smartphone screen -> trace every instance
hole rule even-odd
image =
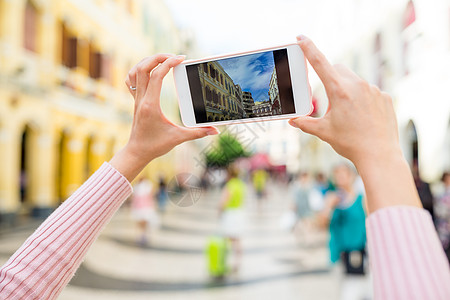
[[[196,123],[201,123],[231,120],[238,120],[296,113],[295,108],[289,66],[287,48],[245,55],[188,65],[186,67],[188,82],[191,95]]]

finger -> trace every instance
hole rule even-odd
[[[351,70],[345,66],[341,64],[336,64],[333,66],[337,73],[342,76],[354,78],[359,78],[359,76]]]
[[[136,96],[140,99],[146,92],[150,76],[150,72],[161,63],[162,63],[170,57],[175,56],[172,54],[160,54],[145,58],[135,66],[136,74]]]
[[[289,124],[294,127],[298,128],[304,132],[310,134],[314,135],[320,138],[323,132],[323,128],[322,123],[323,119],[319,118],[315,118],[307,116],[303,116],[292,119],[289,120]]]
[[[182,137],[182,141],[188,141],[197,139],[202,138],[206,136],[212,135],[216,135],[220,133],[218,129],[214,127],[210,126],[209,127],[193,128],[179,127],[183,129],[181,131]]]
[[[185,56],[183,55],[173,57],[169,58],[162,63],[156,68],[151,73],[149,82],[147,87],[147,91],[150,100],[155,100],[159,102],[163,78],[166,76],[170,69],[180,64],[184,60]]]
[[[126,79],[125,78],[125,83],[127,87],[127,88],[131,95],[135,98],[136,94],[136,90],[132,88],[134,87],[134,86],[131,81],[130,77],[130,73],[128,73]]]
[[[298,36],[297,39],[298,43],[307,59],[316,72],[323,83],[326,89],[332,88],[336,83],[339,77],[336,71],[326,58],[323,53],[321,53],[312,41],[308,38],[304,36]]]

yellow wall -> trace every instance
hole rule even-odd
[[[23,43],[25,0],[0,1],[0,197],[0,214],[22,212],[28,212],[33,209],[54,207],[70,195],[105,161],[126,142],[129,132],[134,100],[129,95],[123,81],[130,67],[153,52],[158,42],[155,35],[165,39],[161,44],[169,46],[159,51],[178,53],[177,43],[167,43],[167,34],[150,30],[150,34],[144,32],[142,23],[143,0],[134,0],[131,13],[125,7],[126,1],[86,1],[46,0],[32,1],[39,13],[37,22],[36,53],[24,50]],[[61,65],[62,38],[61,25],[62,20],[79,39],[78,54],[79,66],[73,70]],[[110,84],[103,79],[96,80],[89,77],[89,43],[112,59]],[[146,9],[152,10],[148,15],[152,17],[149,24],[164,23],[162,27],[177,41],[177,30],[162,0],[154,0]],[[156,181],[160,175],[173,176],[177,167],[174,163],[175,152],[170,152],[168,156],[158,159],[147,168],[143,174]],[[25,201],[22,206],[20,199],[20,176],[22,136],[27,127],[26,158],[27,189]],[[177,115],[176,97],[172,86],[164,88],[163,98],[164,108],[172,118]]]

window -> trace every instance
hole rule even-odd
[[[210,101],[210,89],[207,87],[206,86],[205,93],[205,99],[208,101]]]
[[[102,68],[103,56],[100,52],[96,51],[92,45],[93,44],[89,45],[89,76],[92,78],[97,79],[101,77],[102,73]]]
[[[62,57],[61,61],[63,65],[69,68],[75,68],[77,65],[77,38],[71,35],[70,33],[64,24],[62,24]]]
[[[24,48],[33,52],[37,52],[37,39],[38,17],[38,12],[35,6],[29,1],[27,1],[25,9],[24,22]]]
[[[204,64],[203,65],[203,70],[207,75],[208,71],[208,67],[206,63]]]

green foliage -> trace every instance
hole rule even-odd
[[[242,145],[234,136],[227,134],[221,134],[218,138],[216,145],[205,154],[206,158],[206,163],[208,167],[226,167],[236,159],[240,157],[247,157],[251,154],[246,151]]]

